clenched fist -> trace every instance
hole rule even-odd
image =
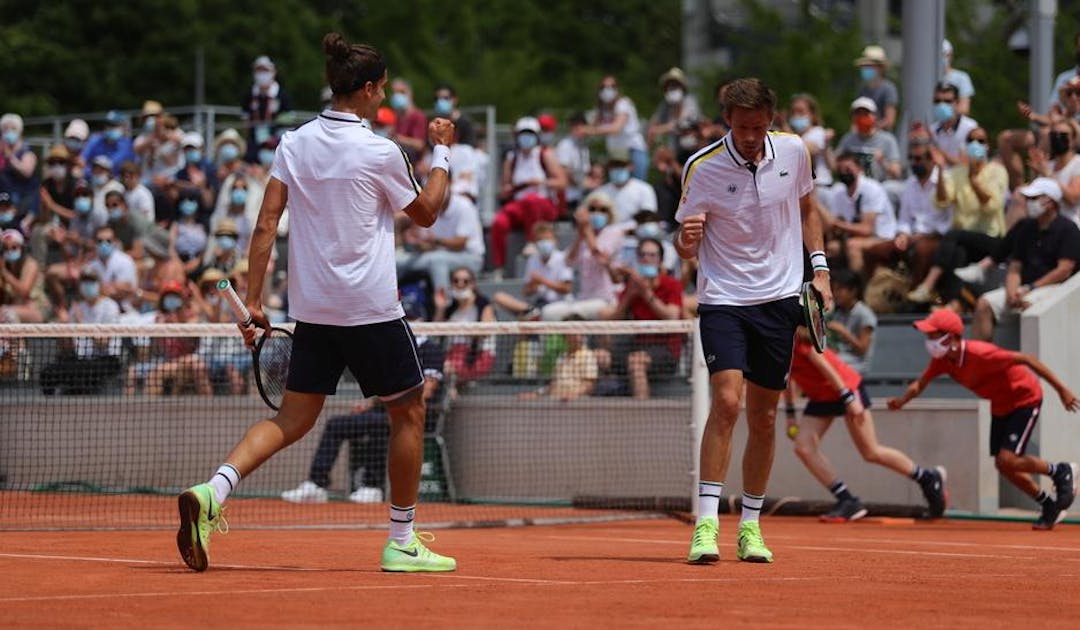
[[[430,142],[434,145],[450,146],[453,142],[455,131],[455,125],[447,118],[433,118],[429,123],[428,128],[428,137]]]

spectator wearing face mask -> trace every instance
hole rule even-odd
[[[212,267],[220,270],[227,274],[231,273],[242,257],[238,251],[238,246],[239,235],[236,223],[229,218],[220,220],[215,228],[213,241],[206,249],[206,254],[204,258],[204,268]]]
[[[958,91],[958,99],[955,107],[960,114],[966,115],[970,112],[971,100],[975,93],[974,85],[968,73],[953,66],[954,49],[949,39],[942,39],[942,75],[941,82],[956,86]]]
[[[207,366],[197,352],[200,340],[192,337],[145,337],[134,340],[134,358],[128,370],[125,386],[125,395],[134,395],[142,383],[146,394],[159,396],[170,390],[174,395],[191,390],[201,396],[211,396],[212,392]],[[153,323],[164,324],[196,323],[201,319],[198,307],[192,303],[185,287],[179,283],[167,283],[161,287],[157,312],[151,315]]]
[[[119,246],[135,260],[141,260],[144,255],[142,241],[149,231],[152,224],[141,215],[132,213],[127,205],[124,195],[116,191],[112,191],[106,195],[106,209],[109,215],[108,225],[112,227]]]
[[[31,254],[44,265],[52,264],[61,258],[54,238],[55,228],[66,225],[75,215],[73,208],[76,179],[73,175],[73,170],[70,152],[64,144],[58,144],[51,147],[46,155],[45,164],[42,170],[42,184],[40,190],[40,211],[31,228],[30,237]],[[12,227],[5,225],[4,217],[0,215],[0,227]]]
[[[229,184],[228,177],[234,174],[245,172],[247,164],[243,159],[248,149],[248,144],[235,129],[230,128],[223,131],[215,138],[213,146],[217,181],[221,182],[221,187],[224,188]]]
[[[661,145],[675,150],[679,148],[680,130],[696,124],[703,116],[695,97],[689,93],[686,75],[679,67],[673,67],[662,75],[659,80],[659,85],[663,98],[649,121],[646,137],[648,146]]]
[[[258,217],[259,210],[266,185],[254,176],[254,169],[246,169],[245,171],[231,174],[222,183],[210,222],[210,228],[214,230],[219,220],[226,218],[233,220],[240,231],[242,246],[246,246]]]
[[[18,114],[8,113],[0,117],[0,189],[8,192],[15,207],[23,214],[37,214],[39,205],[39,181],[36,174],[38,160],[37,156],[23,140],[23,120]]]
[[[133,141],[133,148],[140,161],[141,170],[148,182],[160,188],[166,182],[175,178],[176,174],[184,165],[182,144],[183,134],[179,129],[176,118],[165,112],[161,103],[153,100],[146,100],[143,105],[140,115],[141,129]]]
[[[477,289],[475,273],[466,268],[458,268],[451,272],[451,288],[448,294],[436,291],[434,298],[435,312],[432,319],[436,322],[496,322],[494,306],[485,295]],[[495,364],[496,340],[494,336],[459,335],[448,338],[444,371],[447,376],[455,375],[458,386],[470,381],[487,375]],[[456,397],[456,391],[447,394]]]
[[[883,186],[875,180],[863,174],[859,154],[846,152],[837,157],[837,183],[833,186],[831,202],[825,212],[826,233],[833,237],[826,242],[826,251],[833,256],[841,252],[846,255],[848,267],[860,275],[864,270],[864,255],[866,250],[887,240],[892,240],[896,234],[896,216],[891,202]]]
[[[86,164],[83,161],[81,155],[87,143],[89,136],[89,127],[86,121],[77,118],[70,121],[65,129],[63,137],[63,143],[69,152],[70,158],[70,165],[73,177],[81,176],[85,169]]]
[[[647,147],[635,105],[630,98],[620,93],[618,82],[614,76],[608,75],[602,79],[597,92],[597,106],[593,114],[592,124],[586,128],[589,135],[599,135],[604,137],[607,154],[622,153],[628,155],[634,176],[641,180],[646,180],[649,163]]]
[[[878,106],[870,97],[859,97],[852,102],[850,107],[852,127],[839,141],[835,149],[835,154],[852,153],[857,157],[865,174],[878,181],[889,179],[898,180],[902,174],[898,144],[895,136],[878,125]],[[835,164],[833,170],[837,170]]]
[[[1060,286],[1076,272],[1080,254],[1080,230],[1074,222],[1060,215],[1059,209],[1062,201],[1062,190],[1055,179],[1039,177],[1018,191],[1026,200],[1027,217],[1014,225],[1005,236],[1001,258],[1009,263],[1003,287],[984,293],[978,300],[972,325],[972,337],[989,342],[992,338],[994,326],[1005,317],[1013,318],[1032,305],[1059,295]]]
[[[0,234],[0,247],[4,256],[0,262],[0,322],[13,323],[40,323],[48,320],[52,312],[44,290],[44,274],[36,260],[28,255],[25,240],[21,232],[11,229],[5,229]]]
[[[137,269],[134,259],[124,251],[112,227],[107,225],[96,230],[94,256],[84,268],[95,271],[100,279],[102,294],[115,299],[125,311],[129,309],[131,299],[137,287]]]
[[[108,157],[102,155],[93,159],[91,166],[91,174],[90,184],[93,195],[93,209],[98,210],[105,210],[105,195],[113,191],[124,192],[124,185],[113,176],[114,170],[114,165]]]
[[[631,221],[622,224],[624,232],[621,256],[617,263],[625,267],[632,267],[637,259],[638,244],[645,239],[654,239],[660,242],[663,248],[662,267],[671,275],[676,278],[681,267],[678,255],[673,244],[668,236],[659,214],[655,211],[641,210],[634,214]]]
[[[507,238],[511,230],[522,230],[530,240],[534,240],[533,230],[538,221],[550,222],[555,220],[559,213],[558,202],[567,182],[565,173],[551,149],[540,144],[540,125],[536,118],[530,116],[521,118],[515,124],[515,147],[508,152],[504,160],[502,172],[501,198],[504,203],[495,216],[491,226],[492,260],[496,270],[501,270],[505,264],[507,253]]]
[[[457,93],[454,87],[448,83],[442,83],[437,85],[434,91],[433,113],[437,117],[447,118],[454,123],[457,142],[475,147],[477,143],[475,124],[472,119],[459,108],[459,101]]]
[[[185,162],[184,167],[177,174],[176,179],[182,189],[190,188],[198,191],[201,197],[201,206],[206,207],[212,207],[215,201],[218,188],[217,174],[212,162],[208,159],[204,152],[204,141],[201,134],[193,132],[185,133],[182,140]]]
[[[801,137],[811,156],[816,177],[815,184],[820,202],[827,196],[827,191],[833,184],[832,172],[829,167],[829,147],[834,131],[822,126],[817,100],[809,93],[798,93],[790,97],[788,127]]]
[[[395,127],[395,140],[404,148],[411,163],[418,163],[427,146],[427,129],[428,123],[427,116],[415,105],[412,88],[407,80],[400,78],[392,79],[388,103],[398,117]]]
[[[1059,213],[1080,225],[1080,157],[1075,150],[1077,138],[1077,126],[1071,121],[1055,114],[1048,129],[1047,140],[1048,153],[1039,148],[1032,148],[1029,152],[1029,165],[1036,176],[1052,178],[1057,181],[1062,190]],[[1011,227],[1017,221],[1023,217],[1024,202],[1018,191],[1013,197],[1006,220],[1007,225]]]
[[[104,130],[91,136],[81,154],[82,162],[87,166],[84,175],[87,179],[91,178],[93,161],[100,156],[108,158],[110,164],[117,166],[126,161],[135,161],[137,157],[133,149],[132,141],[128,134],[128,118],[120,112],[113,110],[106,114]]]
[[[555,145],[555,152],[556,158],[567,174],[567,181],[566,198],[568,207],[576,207],[588,192],[585,188],[585,181],[591,162],[586,132],[587,125],[584,113],[576,113],[568,119],[569,133],[558,141]]]
[[[204,222],[204,213],[201,203],[201,197],[197,191],[192,189],[185,189],[180,191],[180,195],[177,203],[177,219],[171,228],[172,235],[171,240],[176,253],[184,265],[185,274],[192,277],[202,266],[203,257],[208,245],[208,235]]]
[[[879,127],[884,130],[890,131],[894,128],[897,118],[899,95],[896,85],[886,77],[889,61],[883,47],[876,45],[867,45],[860,56],[854,63],[858,70],[860,86],[857,96],[870,98],[875,104],[875,111],[880,115]]]
[[[607,182],[598,189],[606,194],[613,200],[616,223],[625,223],[632,220],[635,214],[642,211],[649,211],[656,212],[658,208],[656,193],[652,186],[635,176],[631,168],[629,155],[625,151],[608,154],[607,167]]]
[[[108,213],[104,207],[99,209],[93,207],[93,194],[88,183],[84,180],[78,180],[75,185],[73,203],[73,215],[66,228],[61,224],[51,224],[46,230],[46,238],[53,244],[60,260],[49,264],[46,270],[46,282],[52,302],[58,307],[65,307],[67,303],[66,296],[69,290],[75,288],[81,267],[92,258],[95,247],[94,237],[97,231],[108,224]]]
[[[372,125],[372,130],[375,134],[388,139],[394,139],[395,135],[395,128],[397,121],[397,115],[393,109],[389,107],[384,106],[378,108],[376,117]]]
[[[938,149],[943,153],[949,166],[953,165],[966,159],[967,135],[979,125],[976,121],[961,113],[956,107],[959,100],[959,92],[956,86],[946,83],[939,83],[935,88],[933,99],[933,109],[932,113],[934,124],[930,127],[933,140]]]
[[[509,311],[521,319],[540,319],[546,306],[562,301],[573,299],[573,270],[567,265],[565,253],[557,249],[553,224],[547,222],[539,222],[533,228],[536,251],[527,259],[524,275],[526,281],[522,289],[526,302],[500,290],[493,295],[492,300],[495,304]]]
[[[543,319],[550,321],[562,321],[571,316],[589,320],[599,319],[602,312],[614,306],[617,296],[617,287],[611,272],[613,265],[619,264],[617,259],[624,235],[624,227],[613,223],[613,202],[606,194],[596,191],[589,195],[575,213],[576,230],[574,239],[567,251],[566,259],[569,266],[577,272],[578,289],[573,300],[565,300],[548,305],[542,312]]]
[[[248,92],[240,101],[247,132],[247,140],[243,157],[247,162],[254,163],[258,160],[257,150],[259,146],[273,135],[273,121],[279,115],[292,110],[291,98],[279,82],[275,64],[267,55],[260,55],[252,64],[253,82]]]
[[[121,339],[117,337],[81,337],[59,340],[59,349],[56,360],[43,369],[40,376],[42,390],[45,395],[62,394],[87,394],[98,393],[105,382],[120,372]],[[70,313],[64,309],[57,312],[57,320],[62,323],[93,324],[114,324],[119,322],[120,308],[116,301],[100,293],[100,279],[94,270],[85,269],[78,276],[78,299],[73,303]]]

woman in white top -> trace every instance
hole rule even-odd
[[[597,95],[597,106],[592,123],[586,130],[589,135],[605,135],[606,152],[610,154],[622,151],[629,152],[634,176],[643,181],[647,179],[649,160],[645,140],[641,132],[641,124],[634,103],[626,96],[620,93],[616,78],[609,74],[601,80]]]
[[[828,165],[827,154],[833,130],[827,130],[822,126],[817,101],[810,93],[797,93],[790,98],[788,125],[793,132],[801,137],[810,154],[815,172],[815,185],[821,202],[826,198],[821,197],[833,183],[833,177]]]

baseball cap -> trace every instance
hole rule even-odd
[[[391,126],[396,125],[397,117],[393,109],[389,107],[378,107],[376,118],[375,120],[376,124],[384,126]]]
[[[162,286],[160,292],[163,295],[169,293],[173,293],[181,296],[185,296],[185,288],[179,281],[167,281]]]
[[[110,171],[112,170],[113,166],[112,160],[108,157],[104,155],[100,155],[95,157],[92,161],[92,165],[103,168]]]
[[[110,110],[106,115],[105,119],[107,124],[112,126],[119,125],[127,124],[127,117],[122,113],[116,110]]]
[[[269,70],[273,71],[276,69],[275,65],[270,58],[266,55],[261,55],[255,59],[252,65],[253,68],[260,68]]]
[[[930,313],[930,315],[924,319],[914,322],[914,327],[924,333],[941,332],[945,332],[958,336],[962,336],[964,327],[963,323],[960,317],[956,312],[949,308],[940,308]]]
[[[73,119],[68,125],[64,133],[64,138],[73,138],[82,141],[86,141],[89,135],[89,128],[86,122],[81,119]]]
[[[615,148],[608,152],[607,161],[608,164],[630,164],[630,155],[628,150],[619,148]]]
[[[554,131],[557,127],[557,119],[551,114],[542,114],[537,117],[538,122],[542,131]]]
[[[21,231],[14,229],[4,229],[0,234],[0,242],[6,243],[11,242],[21,247],[25,241]]]
[[[954,51],[953,52],[953,47],[951,43],[948,39],[942,39],[942,55],[952,55]]]
[[[140,116],[152,116],[162,114],[164,110],[163,106],[159,101],[153,100],[145,100],[142,107]]]
[[[1019,193],[1025,197],[1034,198],[1045,195],[1059,203],[1062,201],[1062,191],[1060,186],[1056,180],[1046,177],[1038,177],[1029,184],[1020,188]]]
[[[537,118],[529,116],[520,118],[515,124],[514,129],[515,134],[527,131],[539,134],[541,130],[541,126]]]
[[[202,135],[196,132],[187,132],[182,137],[182,147],[194,147],[200,149],[204,147],[204,141]]]
[[[875,101],[868,97],[863,96],[857,98],[851,103],[850,110],[852,112],[858,109],[865,109],[873,113],[877,114],[877,107]]]

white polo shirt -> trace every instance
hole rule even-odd
[[[394,251],[394,212],[406,208],[418,195],[420,190],[408,159],[397,143],[372,133],[367,122],[351,114],[327,110],[312,121],[283,135],[269,174],[287,186],[290,217],[289,260],[289,313],[297,321],[327,325],[352,326],[390,321],[405,316],[399,302]]]
[[[921,183],[915,175],[910,175],[905,182],[900,197],[900,208],[897,223],[897,232],[908,234],[934,234],[943,235],[951,229],[953,214],[953,206],[940,207],[935,203],[934,198],[939,176],[939,169],[935,166],[925,184]]]
[[[814,190],[809,153],[798,135],[771,132],[766,136],[764,155],[753,173],[747,166],[747,159],[739,155],[729,134],[690,157],[684,169],[683,195],[674,219],[681,223],[689,216],[706,213],[705,234],[698,252],[699,266],[697,287],[699,304],[747,306],[769,302],[798,295],[803,279],[803,250],[800,199]]]

